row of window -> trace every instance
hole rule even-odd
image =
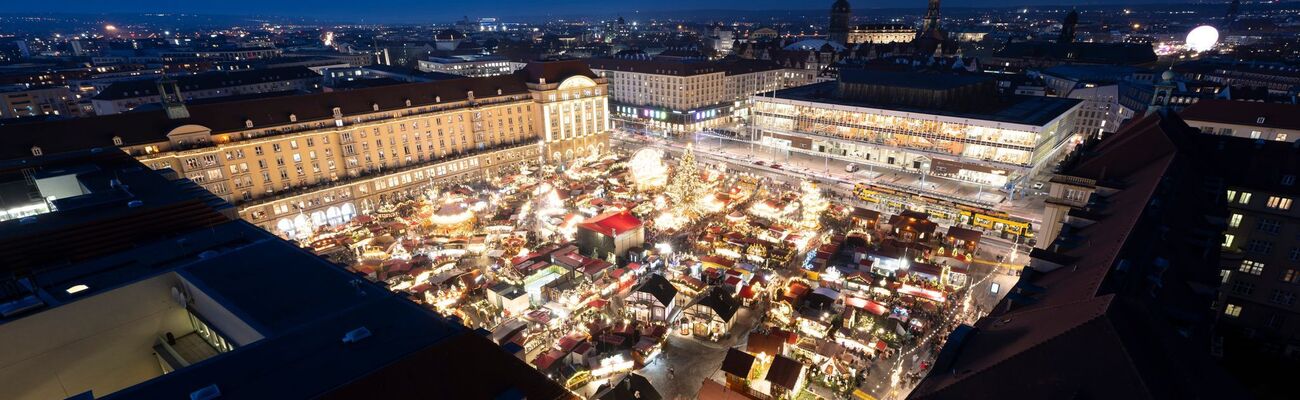
[[[1275,196],[1270,196],[1266,202],[1265,206],[1272,209],[1285,210],[1289,210],[1292,205],[1293,199],[1287,197]],[[1229,203],[1236,203],[1244,205],[1249,205],[1253,197],[1252,193],[1243,191],[1239,192],[1235,190],[1227,190],[1226,195]],[[1283,185],[1289,185],[1294,183],[1295,179],[1294,175],[1287,175],[1282,178]]]

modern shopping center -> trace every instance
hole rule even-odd
[[[959,75],[935,73],[864,70],[845,70],[838,81],[803,86],[754,97],[754,125],[763,142],[771,146],[828,154],[873,168],[880,167],[937,176],[1009,190],[1035,174],[1071,143],[1073,119],[1080,102],[1074,99],[1022,96],[1000,93],[995,79],[978,75]]]

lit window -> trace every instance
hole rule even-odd
[[[1222,244],[1223,247],[1231,247],[1235,238],[1234,235],[1230,234],[1225,234],[1224,236],[1224,240]]]
[[[1285,210],[1289,210],[1293,199],[1282,197],[1274,196],[1270,196],[1270,197],[1266,205],[1270,208]]]
[[[1242,309],[1240,306],[1233,304],[1228,304],[1225,308],[1224,314],[1233,317],[1238,317]]]
[[[1249,204],[1252,195],[1248,192],[1242,192],[1239,197],[1238,200],[1240,204]]]
[[[1241,214],[1233,214],[1230,219],[1229,223],[1230,227],[1238,227],[1240,224],[1243,217]]]
[[[1261,275],[1265,264],[1249,260],[1243,260],[1239,267],[1239,271],[1253,275]]]

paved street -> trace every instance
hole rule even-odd
[[[747,339],[748,334],[758,324],[761,313],[746,307],[737,312],[737,320],[727,338],[718,342],[711,342],[681,335],[671,332],[656,361],[639,371],[648,378],[665,399],[694,399],[706,378],[719,371],[728,348],[741,344]],[[669,367],[674,371],[669,378]]]

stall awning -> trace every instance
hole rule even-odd
[[[942,268],[934,264],[922,263],[912,263],[909,268],[909,273],[913,273],[930,276],[930,277],[937,278],[942,274]]]
[[[856,297],[848,297],[845,302],[849,306],[867,311],[878,316],[882,316],[888,312],[888,309],[884,306],[876,302]]]
[[[909,285],[903,285],[898,289],[898,293],[914,296],[941,303],[945,301],[945,296],[941,293],[935,290],[927,289]]]

